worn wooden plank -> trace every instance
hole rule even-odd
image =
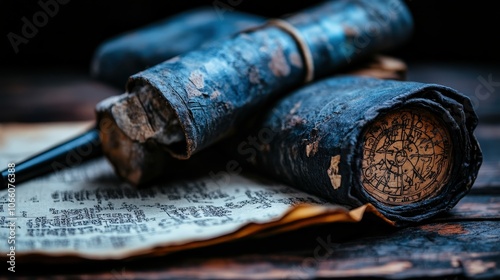
[[[476,130],[475,134],[479,141],[484,157],[483,163],[479,171],[476,181],[472,190],[473,193],[485,193],[500,192],[500,146],[497,144],[500,143],[500,125],[496,124],[480,124]]]
[[[461,200],[450,212],[440,216],[433,221],[470,220],[496,220],[500,221],[500,196],[496,195],[468,195]]]
[[[29,277],[30,273],[39,276],[48,275],[80,279],[218,279],[271,279],[294,278],[304,279],[321,278],[350,278],[375,277],[408,278],[428,277],[487,278],[500,277],[500,236],[498,232],[499,221],[468,222],[435,222],[398,230],[375,223],[371,224],[370,231],[365,230],[368,224],[323,226],[284,234],[278,237],[235,242],[203,249],[187,251],[164,257],[128,262],[90,262],[85,264],[58,266],[49,266],[40,271],[22,271],[24,276]]]

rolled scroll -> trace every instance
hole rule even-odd
[[[337,203],[354,207],[369,203],[373,204],[383,215],[401,225],[427,219],[451,208],[469,191],[477,176],[482,160],[482,154],[473,132],[479,121],[468,98],[453,89],[440,85],[377,79],[365,77],[346,76],[326,79],[300,89],[277,102],[254,126],[253,132],[245,136],[256,138],[252,147],[246,140],[240,142],[233,150],[238,157],[249,162],[261,171],[289,184]]]
[[[211,6],[189,10],[141,28],[133,30],[110,39],[100,45],[94,54],[92,62],[91,73],[93,77],[118,87],[123,87],[130,76],[173,57],[195,49],[206,43],[226,38],[240,31],[262,24],[265,19],[259,16],[235,11],[222,14]]]
[[[411,15],[402,0],[383,1],[354,0],[350,1],[329,1],[283,20],[273,20],[263,27],[240,33],[229,40],[215,42],[211,45],[166,61],[131,77],[127,85],[127,94],[103,101],[97,106],[98,118],[101,123],[101,138],[104,152],[119,175],[135,185],[146,183],[161,174],[172,170],[170,159],[165,153],[179,159],[188,159],[195,153],[229,135],[248,118],[261,110],[271,101],[306,82],[328,75],[372,54],[398,46],[409,37],[412,27]],[[102,122],[109,124],[103,127]]]

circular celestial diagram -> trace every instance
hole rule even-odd
[[[378,118],[363,135],[364,142],[363,146],[361,182],[365,190],[376,199],[384,203],[392,205],[402,205],[418,201],[432,196],[438,193],[448,180],[451,166],[452,154],[452,146],[448,129],[434,115],[420,108],[408,108],[389,113]]]

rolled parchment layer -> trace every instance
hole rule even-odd
[[[252,136],[257,139],[258,145],[251,146],[248,141],[240,141],[237,147],[237,155],[251,163],[258,169],[296,187],[326,198],[333,202],[353,207],[371,203],[384,215],[400,224],[422,221],[451,208],[469,191],[477,176],[482,160],[482,153],[473,132],[478,122],[477,117],[468,98],[453,89],[440,85],[377,79],[365,77],[346,76],[326,79],[312,84],[298,90],[277,102],[267,114],[254,125]]]

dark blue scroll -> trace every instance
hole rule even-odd
[[[402,225],[425,220],[450,209],[469,191],[477,176],[482,160],[482,153],[473,133],[478,121],[469,98],[453,89],[441,85],[402,81],[383,80],[365,77],[345,76],[325,79],[299,89],[280,100],[253,125],[252,132],[243,134],[243,140],[250,134],[258,139],[258,147],[252,150],[246,141],[237,141],[230,151],[262,172],[296,187],[323,197],[333,202],[355,207],[371,202],[384,216]]]

